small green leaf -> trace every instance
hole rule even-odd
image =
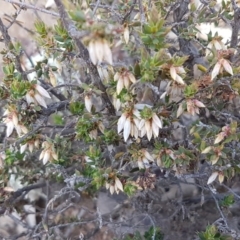
[[[62,116],[58,114],[54,114],[52,115],[54,123],[54,124],[62,126],[60,125],[64,125],[65,122]]]

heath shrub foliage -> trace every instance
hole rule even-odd
[[[12,168],[27,184],[34,184],[42,179],[49,181],[66,180],[71,177],[76,178],[71,187],[91,194],[102,188],[106,188],[111,194],[123,192],[131,197],[142,191],[153,190],[161,177],[166,178],[170,175],[183,180],[190,176],[195,179],[204,193],[217,191],[217,186],[231,180],[238,175],[240,168],[240,133],[239,129],[240,117],[240,68],[238,31],[240,26],[239,17],[240,7],[236,1],[170,1],[120,0],[116,3],[111,1],[80,1],[63,5],[62,0],[55,0],[54,10],[45,10],[47,15],[53,11],[57,19],[53,28],[40,19],[35,22],[34,39],[38,46],[42,59],[36,62],[31,60],[32,56],[27,56],[17,39],[12,39],[8,32],[10,25],[5,25],[0,18],[1,43],[6,45],[1,52],[3,74],[0,87],[2,130],[0,153],[1,167],[0,179],[3,203],[8,201],[10,191],[7,187]],[[200,234],[200,239],[222,239],[214,227],[208,227],[207,231]],[[232,34],[227,42],[221,35],[221,27],[232,26]],[[26,6],[15,4],[17,20],[20,10],[32,11]],[[202,30],[206,24],[211,24],[220,31],[209,30],[207,33]]]

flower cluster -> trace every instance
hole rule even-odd
[[[185,86],[176,82],[169,82],[166,87],[166,91],[159,97],[162,99],[163,99],[167,96],[169,96],[169,100],[170,102],[172,101],[177,102],[181,100],[183,96],[183,91],[185,87]]]
[[[224,176],[222,172],[218,172],[216,171],[212,173],[208,180],[207,184],[210,184],[212,183],[216,180],[217,176],[219,181],[221,184],[224,180]]]
[[[152,156],[150,154],[146,149],[142,149],[138,151],[133,154],[132,157],[137,160],[138,165],[139,169],[149,168],[150,166],[150,162],[154,162],[154,160]]]
[[[224,59],[225,58],[220,58],[215,65],[212,71],[211,78],[212,81],[218,74],[223,72],[223,70],[224,70],[230,74],[231,75],[233,75],[233,71],[231,66],[228,60]]]
[[[58,156],[55,149],[54,144],[47,141],[44,141],[42,144],[43,149],[39,157],[39,160],[42,160],[44,165],[48,162],[54,160],[58,160]]]
[[[47,106],[44,98],[51,98],[49,94],[44,88],[37,84],[33,84],[31,89],[27,92],[26,96],[26,100],[29,105],[32,103],[38,105],[40,105],[46,108],[47,108]]]
[[[152,111],[152,109],[146,106],[145,105],[140,114],[139,110],[136,107],[132,109],[127,107],[121,116],[118,121],[118,133],[119,133],[123,130],[124,141],[128,141],[127,140],[130,135],[133,137],[133,136],[137,139],[138,137],[142,137],[146,135],[149,141],[150,141],[152,137],[156,138],[159,134],[159,129],[162,128],[162,123],[160,119],[157,115],[157,114]]]
[[[212,53],[212,51],[210,50],[214,49],[218,51],[219,50],[225,50],[226,48],[226,47],[222,41],[222,38],[218,36],[216,37],[215,37],[211,40],[207,46],[206,52],[206,56],[213,54]]]
[[[21,153],[24,153],[27,149],[28,148],[31,153],[33,152],[34,148],[39,148],[39,143],[40,143],[39,139],[31,139],[29,140],[28,140],[24,143],[26,144],[21,145],[20,150]]]
[[[116,178],[115,176],[114,181],[113,183],[106,182],[106,189],[109,189],[111,194],[113,194],[115,191],[118,195],[119,191],[122,191],[123,193],[123,190],[124,192],[122,183],[117,176]]]
[[[231,135],[231,130],[230,126],[224,126],[222,129],[222,130],[217,136],[214,142],[214,144],[216,144],[220,142],[226,137]]]
[[[160,119],[159,118],[156,113],[152,112],[150,117],[142,119],[141,120],[138,126],[138,127],[141,132],[140,136],[143,137],[145,135],[147,135],[149,142],[154,135],[154,138],[158,137],[159,133],[159,129],[162,128],[162,123]]]
[[[137,139],[139,135],[139,131],[138,127],[139,123],[140,123],[138,118],[136,117],[139,116],[139,111],[136,109],[126,108],[124,112],[122,114],[118,121],[118,133],[120,133],[123,129],[123,135],[125,143],[129,137],[130,134],[133,138],[133,136]]]
[[[88,48],[90,57],[91,60],[94,65],[100,64],[104,61],[111,65],[113,64],[112,59],[112,53],[108,43],[106,39],[102,38],[97,38],[99,39],[94,39],[90,41]]]
[[[181,74],[185,74],[186,73],[184,68],[181,66],[173,66],[173,64],[170,68],[170,76],[171,76],[173,80],[182,85],[185,85],[185,81],[184,83],[182,76],[181,78]]]
[[[130,72],[126,70],[122,70],[121,72],[117,72],[114,76],[114,81],[117,81],[117,94],[120,94],[123,88],[126,87],[124,88],[128,89],[131,83],[135,83],[136,81],[136,79],[134,75]]]
[[[110,65],[106,66],[100,65],[97,66],[98,73],[103,83],[108,83],[111,78],[114,74],[114,71],[112,66]]]
[[[188,99],[186,100],[187,106],[187,112],[191,114],[192,115],[199,114],[199,108],[204,108],[205,106],[202,102],[196,99]]]
[[[27,133],[28,131],[28,130],[24,125],[19,122],[19,118],[18,114],[15,110],[11,110],[7,109],[4,113],[5,119],[3,121],[6,125],[7,126],[6,135],[8,138],[11,135],[14,129],[17,131],[18,136],[20,136]]]

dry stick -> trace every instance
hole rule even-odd
[[[214,200],[218,210],[222,218],[222,220],[223,220],[226,227],[227,228],[229,229],[229,227],[226,219],[219,205],[218,201],[215,196],[215,194],[211,188],[211,187],[208,186],[209,189]]]
[[[22,3],[24,2],[19,2],[11,0],[2,0],[9,3],[14,4],[24,9],[24,8],[31,9],[37,11],[43,12],[44,13],[49,14],[53,16],[59,17],[59,14],[58,14],[54,12],[43,9],[30,4]]]
[[[12,214],[11,214],[7,212],[7,213],[3,214],[6,216],[7,216],[13,220],[15,224],[16,223],[18,225],[22,226],[24,228],[28,228],[28,225]]]
[[[4,202],[4,207],[1,209],[0,213],[1,215],[4,211],[5,213],[6,208],[10,207],[15,204],[21,200],[21,196],[25,195],[25,194],[34,189],[40,188],[45,186],[47,184],[44,182],[40,182],[42,183],[38,183],[27,186],[17,190],[18,191],[15,191],[11,197]]]
[[[33,35],[35,34],[36,33],[31,30],[23,26],[20,22],[16,21],[13,23],[19,26],[27,32],[32,35]],[[5,13],[4,12],[4,16],[6,16],[8,18],[12,20],[14,18],[9,15]],[[9,29],[10,26],[6,27]]]
[[[22,9],[21,8],[17,10],[14,17],[13,18],[10,23],[7,27],[8,30],[17,20],[17,18],[21,12]]]
[[[140,14],[141,18],[140,16],[141,25],[143,25],[145,22],[145,18],[144,14],[145,14],[142,3],[142,0],[138,0]]]
[[[223,186],[237,198],[240,199],[240,195],[238,194],[226,185],[222,183],[221,185]]]
[[[154,221],[152,217],[148,214],[145,215],[150,219],[150,220],[152,224],[153,229],[152,240],[155,240],[156,232],[156,226]]]
[[[232,24],[232,33],[230,46],[231,48],[235,48],[237,46],[238,42],[238,34],[240,26],[240,8],[239,8],[234,0],[231,0],[232,5],[234,10],[234,20]]]
[[[93,12],[93,16],[95,16],[97,10],[101,0],[97,0],[97,2],[94,8]]]
[[[117,17],[119,22],[121,21],[119,20],[123,18],[122,15],[118,13],[118,12],[114,10],[114,8],[107,5],[105,5],[99,4],[98,7],[99,8],[108,10],[108,13],[109,11],[111,15]],[[96,3],[90,3],[90,6],[96,6]]]
[[[48,208],[46,205],[45,209],[42,219],[42,221],[41,221],[44,228],[46,231],[48,228]],[[46,197],[47,198],[46,201],[47,203],[49,200],[49,183],[50,182],[46,181],[47,192]]]
[[[101,80],[98,73],[97,68],[97,67],[93,65],[89,57],[89,55],[88,51],[85,47],[81,41],[79,37],[79,32],[76,28],[74,24],[69,18],[64,6],[61,0],[55,0],[55,4],[56,4],[60,15],[61,21],[63,25],[72,39],[73,39],[79,51],[79,56],[84,60],[88,67],[90,72],[90,75],[94,85],[100,90],[102,91],[102,96],[105,102],[110,113],[114,115],[115,114],[115,110],[107,94],[106,93],[106,89]]]
[[[135,6],[136,2],[136,0],[134,0],[134,3],[133,1],[131,8],[130,6],[130,10],[126,13],[121,22],[121,24],[125,24],[124,23],[131,14]]]
[[[57,98],[61,101],[65,101],[67,100],[65,96],[63,94],[59,93],[50,87],[49,84],[48,85],[45,81],[38,79],[38,81],[40,81],[43,88],[50,92]],[[51,88],[51,90],[48,89]]]

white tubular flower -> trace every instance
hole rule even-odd
[[[93,64],[95,65],[100,64],[104,61],[111,65],[113,64],[112,59],[112,53],[108,43],[106,39],[99,39],[95,40],[91,40],[88,47],[90,58]]]
[[[148,140],[150,141],[153,136],[155,138],[159,136],[159,129],[162,128],[162,122],[156,113],[152,112],[151,108],[145,107],[143,110],[147,116],[146,118],[141,118],[141,119],[138,125],[138,128],[140,132],[140,136],[142,137],[145,135],[147,135]]]
[[[132,126],[131,122],[131,118],[129,117],[130,118],[126,118],[124,125],[124,141],[126,142],[131,132],[131,124]]]
[[[11,119],[8,118],[4,120],[5,125],[6,123],[7,128],[6,132],[6,136],[9,137],[12,133],[14,129],[14,124]]]
[[[228,60],[227,60],[223,58],[219,59],[217,63],[215,65],[212,71],[211,78],[212,81],[219,73],[222,73],[223,69],[231,75],[233,75],[233,71],[231,66]]]
[[[202,25],[200,24],[198,24],[195,26],[198,31],[197,31],[195,36],[199,39],[201,39],[205,41],[208,41],[208,36],[202,29]]]
[[[153,158],[148,151],[145,150],[147,149],[141,149],[138,153],[138,155],[137,160],[139,169],[149,168],[150,167],[150,163],[148,162],[154,162],[154,159]]]
[[[19,123],[18,115],[16,111],[14,111],[6,110],[4,114],[5,118],[3,121],[6,125],[7,126],[6,135],[8,138],[11,135],[14,129],[17,131],[18,135],[19,136],[20,136],[27,133],[28,131],[26,127]]]
[[[18,136],[21,136],[28,133],[28,129],[23,125],[22,124],[18,124],[15,128],[18,134]]]
[[[57,86],[57,79],[54,72],[50,69],[49,70],[49,78],[50,82],[54,88],[55,87]]]
[[[106,189],[109,189],[111,194],[113,194],[115,191],[118,195],[120,190],[121,191],[123,192],[124,191],[123,188],[122,182],[118,179],[120,178],[115,177],[113,185],[112,183],[110,183],[106,182]]]
[[[124,39],[126,43],[127,45],[129,41],[130,32],[129,34],[129,28],[127,24],[124,26],[124,32],[123,36],[124,34]]]
[[[221,37],[216,37],[218,38],[212,38],[214,39],[210,42],[209,43],[207,46],[206,52],[206,56],[211,55],[212,53],[210,49],[216,48],[214,49],[217,50],[225,50],[226,48],[225,44],[222,41]]]
[[[89,136],[91,140],[96,139],[97,139],[98,133],[97,129],[93,129],[93,130],[89,132]]]
[[[217,136],[214,142],[214,144],[218,144],[219,143],[226,137],[230,136],[231,134],[231,130],[230,126],[224,126],[222,129],[222,130]]]
[[[107,191],[109,188],[110,193],[113,194],[115,190],[115,189],[114,185],[110,184],[111,183],[106,182],[106,186],[105,184]]]
[[[28,140],[25,144],[21,145],[20,149],[20,153],[24,153],[27,149],[28,148],[31,153],[33,152],[34,148],[39,148],[39,139],[32,139]]]
[[[179,100],[183,98],[183,93],[185,86],[176,82],[177,81],[171,81],[167,84],[166,91],[159,97],[162,99],[163,99],[167,96],[169,96],[169,101],[172,102],[172,101],[175,102],[181,101]]]
[[[97,66],[97,69],[100,77],[103,83],[108,83],[111,78],[112,74],[113,76],[114,71],[112,67],[113,66],[108,65],[108,67],[104,66],[105,67],[101,66]]]
[[[51,8],[54,4],[55,6],[55,4],[54,0],[47,0],[45,6],[46,9]]]
[[[208,179],[207,183],[208,185],[214,182],[218,176],[220,174],[217,172],[213,172],[209,178]]]
[[[6,157],[6,156],[5,152],[0,152],[0,169],[2,169],[4,165],[4,161]]]
[[[179,67],[171,66],[170,69],[170,76],[171,76],[173,80],[182,85],[185,85],[185,83],[182,78],[179,74],[184,74],[186,73],[183,67]]]
[[[4,114],[4,116],[6,116],[4,120],[3,121],[6,125],[7,126],[6,135],[8,138],[11,135],[14,129],[18,124],[18,117],[16,112],[14,111],[10,112],[9,110],[6,110]]]
[[[58,160],[58,156],[54,147],[54,144],[50,143],[46,141],[44,141],[42,145],[43,149],[39,157],[39,160],[42,160],[44,165],[48,162],[54,160]]]
[[[49,94],[44,88],[37,84],[34,84],[30,90],[30,91],[27,92],[26,96],[26,100],[28,104],[34,103],[32,104],[40,105],[46,108],[47,108],[46,102],[45,102],[44,98],[51,98]]]
[[[93,164],[93,160],[89,157],[88,156],[84,156],[84,160],[88,163],[89,163],[92,168],[96,168],[96,165]]]
[[[113,97],[113,105],[116,110],[119,111],[122,105],[120,99],[117,98],[116,94],[114,94]]]
[[[199,114],[199,108],[204,108],[205,106],[202,102],[196,99],[188,99],[186,100],[187,106],[187,112],[191,114],[192,115]]]
[[[91,112],[92,104],[93,106],[92,101],[92,96],[90,94],[86,94],[85,99],[84,97],[85,105],[85,106],[88,112]]]
[[[114,76],[114,81],[117,81],[117,94],[120,94],[123,88],[129,89],[129,88],[131,84],[131,83],[135,83],[136,81],[136,79],[134,75],[130,72],[126,70],[122,70],[121,72],[117,72]]]
[[[128,139],[130,135],[133,137],[138,138],[139,132],[138,128],[139,122],[138,116],[140,115],[138,110],[134,109],[126,109],[126,110],[121,116],[118,121],[118,133],[120,133],[123,129],[123,135],[125,143]]]

